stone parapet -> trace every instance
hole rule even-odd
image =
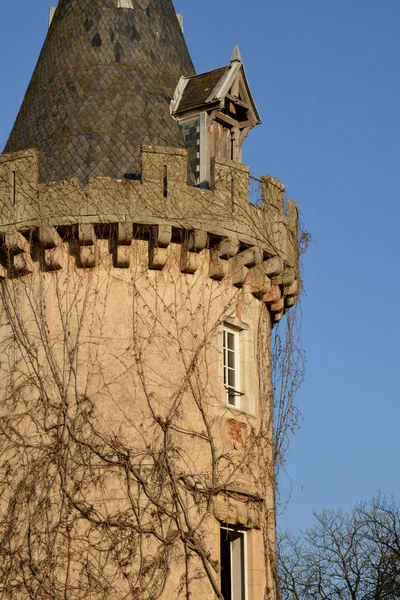
[[[181,244],[181,272],[189,274],[196,273],[199,252],[208,252],[210,257],[209,277],[218,281],[228,277],[236,288],[247,285],[252,293],[269,307],[273,322],[279,321],[287,308],[295,303],[298,291],[297,274],[298,269],[297,204],[289,201],[285,215],[283,184],[271,177],[264,177],[261,184],[262,196],[260,206],[251,203],[249,194],[250,168],[226,159],[216,159],[213,163],[213,184],[208,191],[187,185],[188,162],[186,150],[160,147],[143,146],[141,180],[116,180],[108,178],[92,178],[84,188],[77,179],[38,184],[38,156],[36,150],[0,155],[0,225],[2,277],[14,277],[28,274],[37,268],[50,270],[62,268],[66,256],[75,247],[77,268],[92,268],[96,266],[96,239],[109,236],[114,268],[127,268],[130,263],[130,247],[136,238],[149,240],[149,269],[162,270],[165,265],[168,247],[172,242]],[[38,245],[40,260],[32,261],[33,254],[38,253]]]

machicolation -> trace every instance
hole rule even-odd
[[[181,273],[196,273],[198,254],[204,251],[209,253],[209,277],[215,280],[229,279],[238,288],[248,284],[252,294],[268,305],[273,322],[277,322],[296,301],[298,290],[297,223],[298,219],[296,202],[287,201],[287,217],[284,211],[284,186],[273,177],[263,177],[261,184],[261,207],[249,202],[249,168],[227,159],[214,159],[211,189],[201,189],[187,185],[187,150],[145,146],[142,150],[142,181],[116,180],[108,178],[92,178],[84,188],[78,180],[44,183],[38,183],[38,155],[34,149],[0,156],[1,248],[1,278],[13,278],[41,270],[51,271],[67,267],[69,257],[74,257],[77,268],[94,268],[98,263],[97,240],[109,239],[109,249],[114,268],[127,268],[130,264],[130,248],[135,239],[147,239],[149,250],[148,269],[162,270],[166,263],[170,244],[179,244],[181,248]]]

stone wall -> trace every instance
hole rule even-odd
[[[1,533],[4,548],[0,571],[7,600],[35,597],[79,599],[158,598],[217,598],[220,574],[219,531],[221,522],[247,531],[247,600],[275,600],[275,533],[270,330],[297,298],[297,209],[291,202],[285,217],[282,185],[271,177],[263,180],[262,207],[249,204],[249,169],[228,161],[215,161],[213,188],[205,191],[187,186],[187,156],[183,150],[143,147],[141,181],[93,180],[83,189],[76,180],[37,185],[37,154],[33,151],[0,157],[1,246],[0,373]],[[222,331],[224,324],[239,332],[241,348],[239,369],[243,386],[240,410],[227,404],[223,376]]]

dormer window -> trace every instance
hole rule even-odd
[[[195,180],[195,184],[201,187],[207,187],[210,180],[211,158],[225,158],[241,163],[243,142],[250,130],[261,121],[249,87],[246,75],[238,47],[235,47],[229,66],[224,67],[189,78],[182,77],[178,85],[171,107],[171,112],[181,126],[186,146],[188,150],[191,169]]]

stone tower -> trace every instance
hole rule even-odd
[[[196,76],[171,0],[60,0],[19,114],[0,161],[0,537],[0,589],[5,600],[42,599],[67,600],[172,599],[276,600],[273,417],[270,352],[271,329],[297,300],[297,207],[292,201],[284,205],[284,186],[272,177],[262,178],[259,204],[249,202],[249,168],[241,164],[241,146],[248,132],[260,122],[238,47],[226,66]]]

